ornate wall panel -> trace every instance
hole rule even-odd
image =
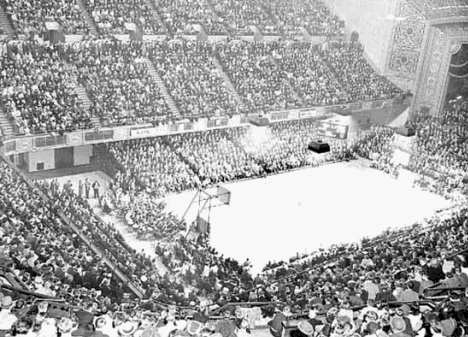
[[[448,70],[451,56],[458,51],[462,43],[468,43],[468,23],[448,23],[443,25],[436,25],[430,27],[428,40],[426,44],[426,49],[424,57],[419,68],[417,91],[413,108],[413,112],[420,113],[438,114],[443,107],[448,79]]]
[[[387,76],[400,77],[413,80],[415,77],[423,43],[426,26],[425,20],[421,16],[413,7],[408,4],[407,0],[401,0],[396,8],[392,34],[389,48],[387,66]]]

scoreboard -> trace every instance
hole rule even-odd
[[[340,139],[347,139],[348,131],[349,126],[345,125],[339,124],[328,121],[322,121],[318,123],[318,128],[317,132],[319,136]]]

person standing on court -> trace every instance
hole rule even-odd
[[[93,183],[92,187],[93,187],[94,194],[94,198],[99,198],[99,187],[100,185],[98,181],[97,180]]]
[[[89,194],[91,186],[90,182],[89,181],[87,177],[85,180],[85,190],[86,198],[89,199]]]

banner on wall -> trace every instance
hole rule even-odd
[[[154,137],[158,135],[158,129],[153,127],[149,128],[131,129],[130,130],[130,138],[139,138]]]
[[[273,121],[283,120],[288,119],[289,113],[288,111],[283,111],[285,112],[281,112],[271,113],[270,118]]]
[[[299,118],[303,119],[307,118],[311,118],[317,116],[317,111],[315,109],[312,109],[308,110],[303,110],[299,111]]]
[[[30,151],[33,147],[33,139],[30,137],[26,138],[18,139],[16,141],[16,150],[19,152],[26,152]]]
[[[211,128],[218,127],[227,126],[229,122],[229,118],[225,117],[227,118],[223,118],[211,119],[207,121],[207,128]]]
[[[67,145],[70,146],[74,146],[81,145],[83,141],[83,134],[80,130],[79,132],[73,132],[66,135],[67,137]]]

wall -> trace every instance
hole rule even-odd
[[[388,48],[393,22],[392,17],[394,16],[397,0],[325,0],[324,2],[330,7],[331,11],[345,21],[348,35],[353,31],[358,31],[361,43],[365,46],[366,54],[371,64],[373,64],[379,73],[384,73],[387,56]]]
[[[51,150],[47,150],[25,153],[25,160],[28,172],[33,172],[37,171],[37,163],[44,163],[44,167],[43,170],[50,170],[55,169],[54,149],[49,149]]]
[[[349,123],[350,128],[350,132],[354,132],[357,130],[367,130],[373,125],[385,125],[395,127],[403,126],[405,123],[408,117],[409,108],[408,105],[403,105],[399,106],[387,106],[382,109],[373,109],[360,111],[352,114]]]
[[[86,165],[90,163],[90,157],[91,157],[93,153],[93,149],[92,145],[85,145],[83,146],[78,146],[74,147],[74,165],[77,166],[82,165]]]

